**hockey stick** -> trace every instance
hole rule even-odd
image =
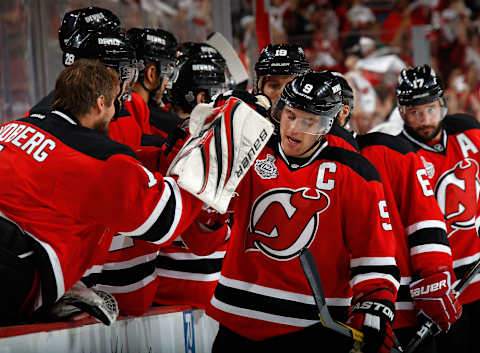
[[[434,324],[432,320],[425,319],[425,321],[417,331],[414,338],[411,339],[406,348],[405,353],[413,353],[417,348],[425,339],[433,334],[434,328]],[[480,257],[472,266],[470,269],[454,287],[455,293],[457,299],[460,295],[480,270]]]
[[[212,32],[207,38],[206,43],[210,45],[216,49],[222,56],[225,59],[227,67],[232,77],[237,89],[245,89],[248,83],[249,76],[242,62],[232,46],[226,38],[219,32]]]
[[[328,310],[323,289],[317,267],[315,261],[311,252],[308,248],[304,248],[299,256],[302,268],[311,289],[318,311],[319,318],[322,325],[354,340],[359,343],[363,343],[363,333],[360,331],[343,323],[337,321],[332,318]],[[392,347],[391,353],[398,353],[402,352],[401,348]],[[398,342],[395,343],[399,347]]]

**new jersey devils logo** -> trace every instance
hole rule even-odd
[[[480,189],[479,173],[480,169],[478,164],[475,160],[467,158],[459,162],[451,169],[445,172],[438,180],[435,189],[435,195],[441,210],[444,216],[447,227],[448,238],[459,229],[470,229],[474,228]]]
[[[257,250],[276,260],[288,260],[297,256],[302,249],[309,246],[313,240],[317,231],[319,222],[319,214],[325,211],[329,206],[330,200],[327,194],[317,189],[303,188],[295,190],[282,188],[271,190],[263,194],[254,202],[251,213],[249,231],[246,241],[246,251]]]

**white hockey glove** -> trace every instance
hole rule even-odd
[[[116,321],[119,311],[117,303],[114,297],[110,294],[101,290],[86,287],[82,282],[77,282],[74,286],[57,301],[48,312],[50,319],[65,319],[81,313],[85,312],[94,317],[98,320],[106,325],[109,325]]]
[[[232,96],[222,107],[212,110],[210,115],[206,116],[206,107],[202,107],[202,114],[195,115],[192,111],[190,130],[191,136],[184,145],[170,165],[167,175],[178,176],[177,184],[223,215],[238,185],[262,149],[266,144],[273,132],[274,126],[242,101]],[[204,127],[199,129],[200,124]]]

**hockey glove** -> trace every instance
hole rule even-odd
[[[52,319],[65,319],[71,317],[80,313],[85,312],[89,314],[106,325],[109,325],[116,321],[119,311],[117,303],[114,297],[108,293],[103,291],[91,288],[87,288],[83,283],[77,282],[74,286],[57,301],[49,311],[48,315]]]
[[[193,111],[190,120],[190,137],[176,156],[169,168],[167,175],[178,176],[177,182],[179,186],[189,192],[220,213],[225,213],[236,188],[268,141],[273,132],[273,125],[240,100],[232,96],[223,107],[214,109],[210,116],[199,119],[194,118]],[[201,131],[197,131],[199,120],[203,120]],[[195,126],[191,125],[195,120]]]
[[[460,317],[462,310],[462,306],[455,297],[451,283],[450,272],[440,272],[414,282],[410,283],[410,292],[416,309],[419,315],[425,316],[436,324],[437,329],[433,334],[438,334],[440,330],[447,331],[456,320]]]
[[[375,301],[367,300],[353,305],[352,311],[347,322],[347,324],[363,332],[364,336],[364,342],[362,349],[362,353],[389,353],[394,345],[392,328],[392,324],[394,316],[394,304],[387,300],[381,300]]]

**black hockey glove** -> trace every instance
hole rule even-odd
[[[394,317],[394,304],[387,300],[366,300],[357,303],[353,306],[352,311],[347,322],[347,324],[363,332],[364,334],[364,342],[362,349],[362,353],[389,353],[394,345],[392,328],[392,324]]]

